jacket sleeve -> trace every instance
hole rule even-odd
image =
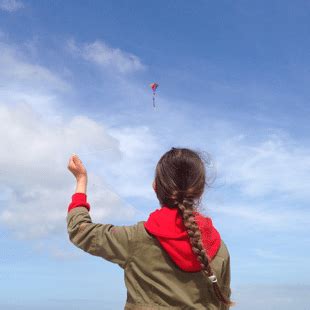
[[[231,279],[230,258],[230,257],[229,253],[223,264],[222,275],[221,274],[222,282],[221,289],[223,293],[228,298],[232,297],[231,296],[231,289],[230,285]],[[220,310],[228,310],[230,307],[226,305],[222,304]]]
[[[75,206],[67,213],[67,229],[70,241],[79,248],[92,255],[101,257],[111,262],[119,264],[124,269],[131,255],[131,247],[133,238],[136,231],[137,225],[127,226],[117,226],[110,224],[102,224],[92,223],[92,222],[88,209],[83,206]]]

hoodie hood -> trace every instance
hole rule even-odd
[[[148,220],[143,224],[146,230],[157,238],[163,248],[178,267],[184,271],[191,272],[201,271],[201,267],[196,254],[193,252],[188,234],[184,225],[182,216],[178,208],[170,208],[166,206],[162,206],[161,208],[156,210],[150,214]],[[206,217],[195,211],[195,219],[202,236],[202,243],[210,259],[212,260],[220,248],[221,240],[220,234],[213,225],[211,218]]]

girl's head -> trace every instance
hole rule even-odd
[[[184,226],[185,226],[191,243],[193,252],[197,255],[197,258],[200,263],[203,272],[209,277],[214,275],[210,266],[210,262],[207,253],[202,244],[201,235],[199,228],[195,220],[194,211],[197,211],[197,206],[201,200],[206,184],[206,171],[203,157],[196,152],[186,148],[173,148],[161,157],[157,165],[153,186],[159,201],[162,206],[164,205],[170,208],[178,208],[182,214]],[[217,282],[212,282],[215,294],[219,301],[225,304],[230,305],[234,305],[227,297],[223,295]]]
[[[156,194],[161,205],[166,205],[172,208],[183,202],[184,199],[195,201],[200,200],[206,184],[206,176],[205,167],[202,158],[195,152],[189,149],[183,148],[173,148],[164,154],[160,159],[157,165],[156,170],[154,186],[155,188]]]

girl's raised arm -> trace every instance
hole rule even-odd
[[[131,256],[132,241],[137,230],[137,224],[130,226],[117,226],[110,224],[99,224],[93,223],[89,214],[88,209],[83,206],[79,206],[69,210],[67,217],[67,229],[70,241],[79,248],[90,254],[101,257],[107,260],[120,265],[120,267],[125,268],[128,261]]]
[[[87,172],[82,162],[76,154],[74,154],[69,158],[68,167],[77,180],[76,193],[72,195],[72,201],[68,207],[67,222],[67,229],[70,241],[75,245],[86,252],[96,256],[99,256],[107,260],[120,265],[124,269],[131,255],[131,243],[137,227],[137,224],[132,226],[115,226],[111,224],[99,224],[93,223],[89,214],[90,206],[87,200],[86,189],[87,191]]]

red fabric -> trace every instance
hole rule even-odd
[[[161,208],[151,213],[148,219],[144,224],[146,230],[157,238],[161,245],[180,269],[190,272],[196,272],[201,270],[200,262],[198,261],[197,256],[193,251],[190,242],[189,236],[183,223],[183,219],[179,209],[162,206]],[[221,238],[219,233],[213,225],[211,218],[205,217],[199,213],[197,211],[194,216],[202,236],[202,242],[207,254],[211,260],[214,258],[220,247],[221,243]]]
[[[69,205],[68,208],[68,212],[74,208],[76,207],[80,207],[82,206],[87,208],[89,212],[90,208],[89,202],[88,204],[87,202],[87,195],[83,193],[76,193],[72,195],[72,201]]]

